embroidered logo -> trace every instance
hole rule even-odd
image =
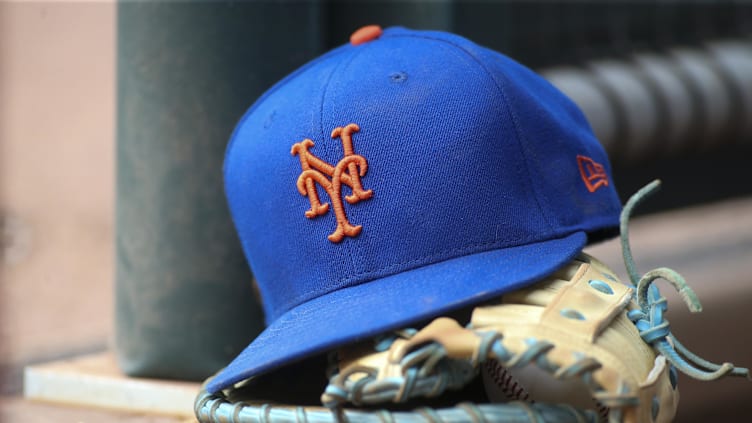
[[[345,156],[334,166],[322,160],[308,150],[315,145],[312,140],[306,139],[293,145],[290,154],[299,156],[302,171],[297,180],[297,188],[301,195],[307,196],[310,202],[310,209],[305,212],[305,216],[310,219],[326,214],[329,209],[329,204],[320,202],[315,185],[316,182],[324,189],[330,199],[337,223],[336,230],[327,237],[331,242],[340,243],[346,236],[355,237],[362,231],[362,225],[352,225],[346,215],[342,198],[342,184],[351,188],[352,194],[344,197],[348,203],[353,204],[373,197],[373,190],[363,190],[360,178],[366,174],[368,166],[366,159],[362,155],[355,154],[352,141],[352,134],[361,130],[357,124],[351,123],[344,127],[336,127],[331,134],[332,139],[341,138]]]
[[[600,187],[609,185],[608,176],[603,166],[587,156],[578,155],[577,158],[578,165],[581,177],[587,188],[591,193],[595,192]]]

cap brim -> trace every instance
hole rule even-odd
[[[527,285],[548,276],[576,256],[586,244],[587,238],[585,232],[577,232],[566,237],[527,245],[483,252],[443,261],[336,291],[302,304],[290,310],[271,324],[234,360],[206,385],[208,392],[214,393],[232,386],[236,383],[301,359],[351,342],[368,338],[383,332],[407,326],[411,323],[440,315],[465,306],[481,302]]]

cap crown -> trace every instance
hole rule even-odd
[[[509,58],[451,34],[392,28],[375,40],[357,46],[346,45],[320,57],[278,83],[254,104],[238,125],[226,154],[225,171],[226,194],[241,241],[262,295],[268,323],[299,304],[340,289],[456,257],[558,238],[580,231],[591,232],[618,226],[620,204],[612,183],[607,157],[578,108],[548,82]],[[337,227],[345,227],[340,235],[334,234]],[[314,196],[324,209],[316,208]]]

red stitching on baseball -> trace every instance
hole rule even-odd
[[[518,383],[507,369],[495,360],[493,361],[487,361],[485,364],[486,369],[496,386],[500,388],[503,393],[508,399],[515,400],[520,400],[534,404],[534,400],[531,400],[529,394],[522,385]]]
[[[610,408],[606,406],[599,401],[597,401],[594,397],[593,399],[597,408],[599,416],[602,421],[607,421],[610,413]]]

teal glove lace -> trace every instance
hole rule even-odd
[[[672,364],[672,384],[676,386],[676,370],[696,379],[703,380],[714,380],[727,375],[749,377],[749,369],[737,367],[730,363],[716,364],[703,359],[694,354],[681,344],[671,333],[668,321],[663,316],[667,309],[667,302],[653,283],[661,278],[670,283],[678,292],[692,313],[703,311],[697,296],[681,275],[669,268],[659,268],[651,270],[640,277],[633,258],[629,241],[629,220],[635,208],[660,188],[660,180],[654,180],[631,197],[623,209],[620,219],[621,244],[625,266],[635,291],[635,300],[641,309],[629,311],[628,316],[636,326],[643,340],[652,346]]]

